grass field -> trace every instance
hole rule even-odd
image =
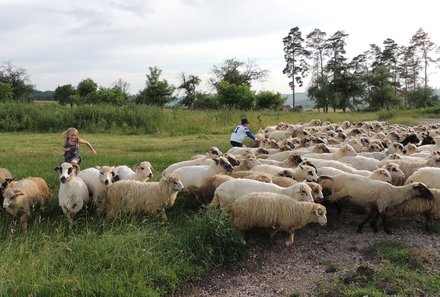
[[[174,291],[188,280],[200,277],[215,266],[233,264],[244,257],[248,248],[258,243],[249,242],[247,246],[241,245],[238,234],[232,227],[226,217],[220,212],[205,213],[204,209],[189,197],[180,196],[175,205],[169,212],[169,224],[163,224],[156,218],[133,217],[116,220],[97,219],[86,212],[82,213],[73,231],[69,230],[67,221],[57,204],[58,177],[53,168],[62,161],[61,140],[61,133],[0,133],[0,167],[8,168],[17,179],[33,176],[43,177],[48,183],[53,197],[51,205],[44,212],[33,215],[28,234],[24,234],[8,214],[0,213],[0,296],[162,296]],[[86,146],[82,146],[83,168],[99,165],[133,165],[140,161],[150,161],[154,172],[153,182],[159,180],[161,171],[174,162],[187,159],[196,154],[203,154],[208,147],[216,146],[225,152],[229,147],[229,131],[236,119],[247,115],[250,119],[254,133],[258,127],[285,121],[291,122],[306,121],[315,118],[339,122],[345,119],[354,120],[357,115],[353,114],[260,113],[251,112],[229,115],[213,113],[213,123],[207,122],[210,114],[193,118],[193,123],[186,126],[183,131],[160,133],[153,135],[125,135],[105,133],[81,133],[81,137],[91,142],[97,151],[97,156],[91,155]],[[178,123],[191,121],[191,113],[184,113],[182,118],[171,113],[171,119]],[[206,133],[195,133],[192,127],[206,123]],[[397,121],[417,125],[418,119],[407,117]],[[361,119],[376,119],[377,114],[362,114]]]

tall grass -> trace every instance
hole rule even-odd
[[[306,122],[316,118],[334,123],[342,122],[344,120],[354,121],[371,120],[382,120],[394,123],[404,122],[408,124],[415,125],[419,123],[416,118],[427,113],[431,114],[439,111],[434,108],[415,111],[389,110],[376,113],[352,113],[332,112],[328,113],[312,112],[250,111],[230,110],[192,111],[175,108],[171,109],[164,109],[154,106],[138,105],[132,104],[119,107],[105,105],[61,106],[56,103],[0,103],[0,131],[7,132],[59,132],[71,126],[78,128],[81,132],[94,133],[104,133],[132,135],[146,134],[153,135],[171,136],[205,134],[218,134],[229,133],[233,126],[237,124],[243,116],[249,118],[253,129],[276,124],[281,121],[292,123]]]

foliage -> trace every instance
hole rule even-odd
[[[121,106],[127,103],[128,99],[128,93],[124,92],[122,88],[115,87],[109,88],[100,87],[98,91],[94,94],[94,102],[100,104],[108,104],[117,106]]]
[[[12,87],[9,83],[1,82],[0,83],[0,102],[3,102],[12,101],[13,97],[13,91]]]
[[[32,101],[32,96],[34,89],[34,85],[30,84],[30,80],[26,70],[24,68],[11,64],[13,63],[9,61],[0,66],[0,82],[9,84],[12,88],[13,98],[11,98],[15,101],[28,102]]]
[[[163,106],[174,101],[176,99],[173,95],[175,88],[174,86],[169,84],[166,80],[159,80],[162,70],[155,66],[156,67],[149,67],[150,72],[147,76],[146,87],[140,91],[136,98],[136,103],[141,104]]]
[[[216,65],[213,67],[212,72],[215,77],[210,80],[212,85],[216,88],[218,88],[219,84],[224,81],[228,82],[229,84],[240,85],[244,84],[250,87],[253,80],[262,81],[267,77],[269,71],[261,69],[256,65],[254,61],[250,60],[246,62],[240,61],[233,58],[231,59],[226,59],[223,64],[218,66]]]
[[[200,84],[201,80],[198,76],[192,75],[186,75],[185,73],[181,73],[181,78],[182,82],[181,83],[178,87],[179,90],[183,90],[185,92],[185,96],[180,103],[182,105],[187,107],[191,109],[193,106],[194,102],[197,98],[197,97],[200,93],[196,92],[196,87]]]
[[[193,109],[209,109],[213,110],[220,109],[220,103],[218,99],[218,96],[214,96],[209,94],[203,93],[197,93],[196,97],[193,104]]]
[[[281,107],[285,102],[287,98],[282,96],[279,92],[261,91],[261,92],[255,95],[255,105],[256,109],[277,109]]]
[[[249,85],[245,84],[238,85],[230,83],[227,81],[223,81],[218,84],[217,88],[217,92],[218,100],[223,106],[227,106],[230,109],[235,108],[247,110],[252,108],[254,103],[255,97],[254,93],[251,90]]]
[[[62,105],[70,104],[71,106],[75,103],[76,99],[72,96],[76,94],[76,89],[70,84],[65,84],[67,85],[58,86],[55,90],[53,97],[54,100],[59,102]]]
[[[367,99],[371,108],[376,109],[380,109],[394,107],[400,105],[400,100],[395,94],[394,89],[391,84],[389,80],[390,76],[390,72],[387,68],[383,66],[378,66],[368,78],[370,88]]]
[[[409,106],[410,106],[414,108],[420,108],[430,106],[432,106],[439,103],[440,101],[440,97],[436,94],[434,89],[429,87],[425,88],[423,87],[419,87],[414,90],[407,93],[407,99]]]
[[[32,99],[35,100],[40,100],[51,101],[55,99],[53,99],[54,91],[48,90],[49,91],[44,91],[34,90],[32,95]]]
[[[98,87],[97,83],[95,82],[90,78],[86,78],[81,81],[76,88],[79,96],[82,102],[85,103],[93,104],[93,96],[90,96],[90,94],[94,94],[97,91]]]

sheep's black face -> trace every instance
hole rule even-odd
[[[420,197],[428,200],[432,200],[433,199],[433,195],[431,191],[423,184],[421,183],[418,183],[412,187],[417,191],[418,191]]]

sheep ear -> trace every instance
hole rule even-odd
[[[58,166],[54,168],[54,171],[59,171],[60,172],[61,171],[61,167],[59,166]]]
[[[217,165],[220,163],[220,160],[217,158],[212,159],[214,160]]]
[[[72,166],[76,173],[78,173],[80,170],[80,166],[77,164],[73,164]]]
[[[14,192],[15,196],[24,195],[24,194],[21,190],[18,189],[14,190]]]
[[[140,163],[138,163],[134,166],[134,170],[136,170],[140,167]]]
[[[95,166],[95,167],[97,170],[101,170],[101,167],[99,166]]]

